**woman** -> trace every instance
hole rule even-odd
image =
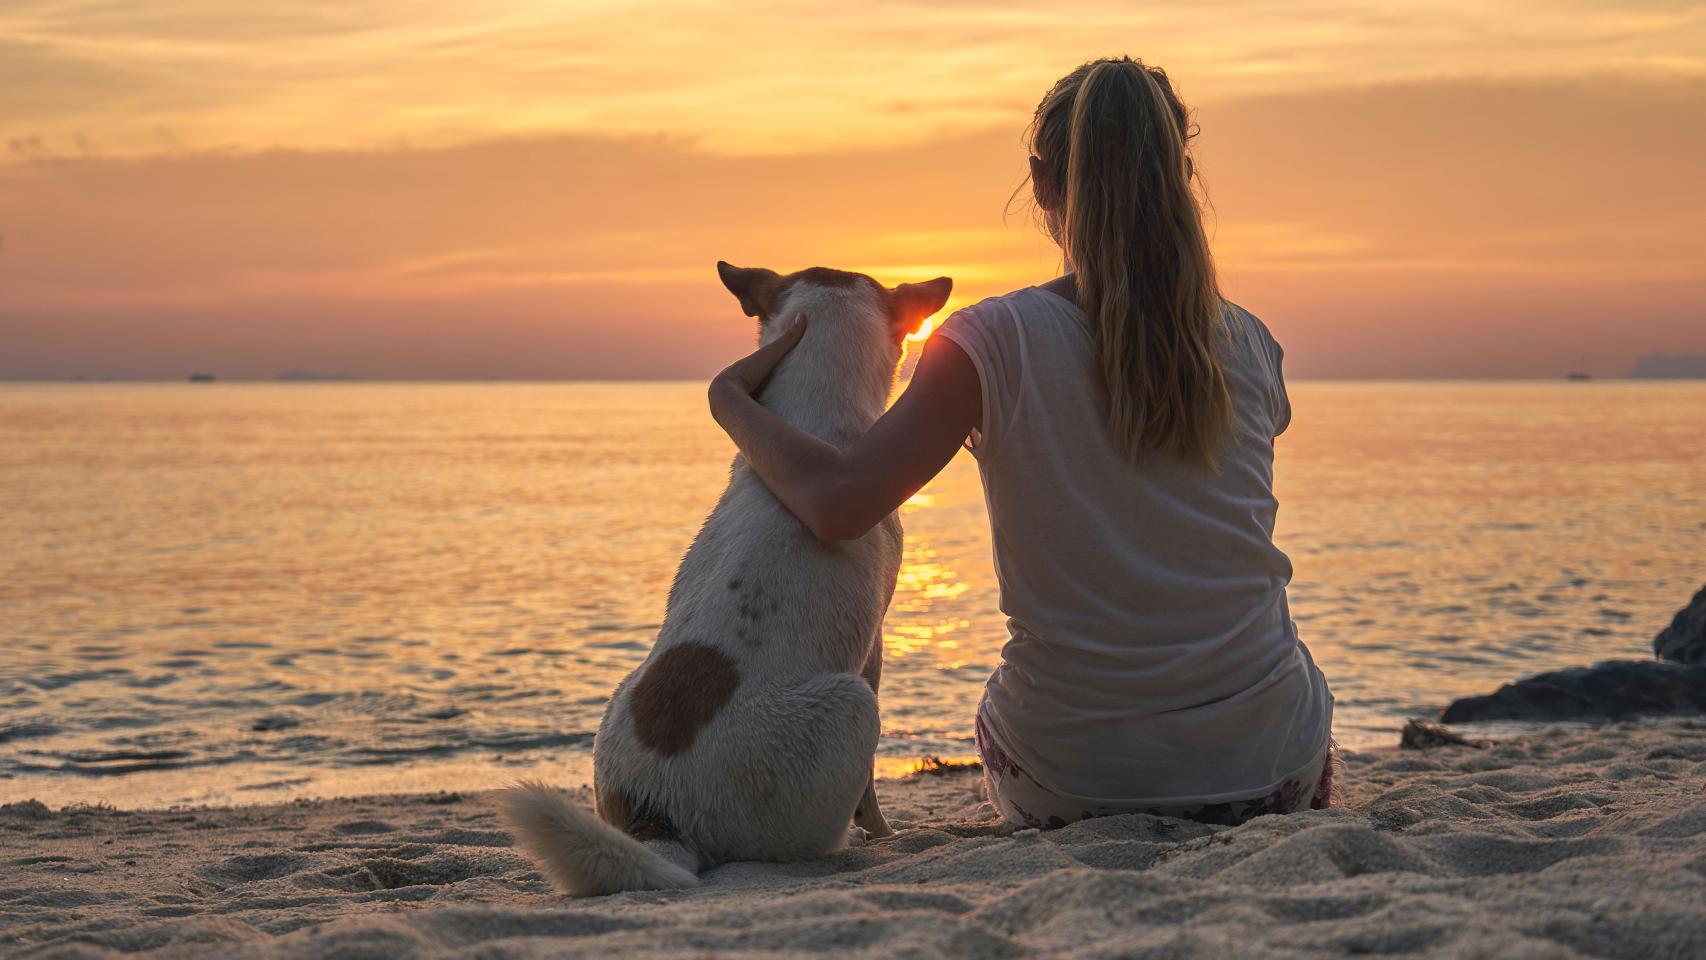
[[[805,324],[719,374],[710,391],[712,413],[774,494],[823,539],[857,538],[935,475],[968,438],[985,486],[1001,600],[1011,633],[978,711],[976,730],[990,799],[1011,822],[1047,828],[1094,816],[1140,811],[1224,823],[1331,803],[1331,695],[1287,613],[1290,561],[1273,543],[1272,442],[1290,420],[1278,346],[1257,318],[1220,297],[1193,187],[1189,116],[1163,72],[1127,57],[1089,62],[1055,84],[1035,112],[1030,167],[1034,196],[1070,270],[1065,276],[960,310],[929,340],[907,390],[867,434],[842,450],[793,429],[751,398]]]

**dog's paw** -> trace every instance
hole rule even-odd
[[[855,847],[864,845],[869,840],[869,833],[863,828],[855,825],[849,827],[847,843],[849,847]]]

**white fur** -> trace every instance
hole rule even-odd
[[[523,782],[500,795],[501,815],[527,856],[541,866],[555,889],[573,896],[596,896],[628,890],[678,888],[697,884],[696,874],[608,825],[591,812],[571,802],[562,791],[537,782]]]
[[[875,835],[887,833],[871,784],[871,767],[880,731],[875,689],[881,662],[881,625],[901,563],[902,533],[893,514],[859,540],[829,544],[814,538],[737,456],[728,486],[679,566],[659,635],[649,658],[614,692],[594,745],[595,783],[599,793],[619,790],[666,816],[680,837],[674,844],[641,844],[538,785],[518,787],[502,799],[506,825],[562,893],[585,895],[691,883],[694,877],[676,863],[702,868],[735,860],[791,860],[818,857],[849,842],[849,821],[860,806],[859,825]],[[760,335],[772,339],[802,310],[810,316],[807,334],[776,370],[760,397],[762,404],[809,433],[841,446],[864,432],[886,407],[900,355],[879,290],[864,282],[839,288],[797,284]],[[735,663],[741,679],[735,693],[683,753],[665,757],[642,745],[633,730],[631,686],[661,652],[685,641],[713,646]],[[755,625],[741,610],[762,587],[763,619]]]

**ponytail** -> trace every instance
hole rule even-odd
[[[1062,229],[1059,237],[1077,281],[1078,301],[1093,325],[1098,370],[1106,398],[1107,425],[1116,444],[1131,463],[1150,450],[1209,466],[1230,429],[1233,409],[1221,358],[1224,311],[1192,181],[1189,115],[1162,71],[1126,57],[1088,62],[1058,82],[1037,108],[1032,149],[1050,172],[1061,198]]]

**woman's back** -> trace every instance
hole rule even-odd
[[[712,407],[766,485],[821,538],[857,537],[935,474],[968,436],[981,467],[1009,636],[975,725],[992,799],[1010,821],[1041,826],[1138,809],[1222,822],[1328,804],[1332,797],[1331,693],[1294,631],[1285,599],[1291,564],[1274,545],[1273,440],[1289,420],[1278,347],[1261,323],[1221,295],[1195,188],[1194,123],[1164,71],[1125,56],[1089,61],[1060,79],[1038,105],[1030,138],[1030,185],[1041,218],[1070,275],[959,311],[924,351],[908,389],[867,432],[842,450],[792,435],[751,400],[801,324],[719,376]]]
[[[1228,304],[1220,359],[1233,405],[1232,428],[1216,451],[1214,469],[1159,452],[1129,463],[1107,426],[1091,321],[1075,304],[1035,286],[977,304],[950,317],[940,333],[964,349],[978,369],[983,397],[982,426],[973,446],[985,483],[997,571],[1011,635],[988,691],[982,718],[1001,745],[1038,784],[1057,794],[1093,802],[1178,804],[1260,794],[1320,760],[1330,725],[1331,697],[1290,621],[1285,594],[1292,566],[1271,540],[1277,506],[1272,491],[1273,439],[1289,421],[1279,347],[1255,316]]]

